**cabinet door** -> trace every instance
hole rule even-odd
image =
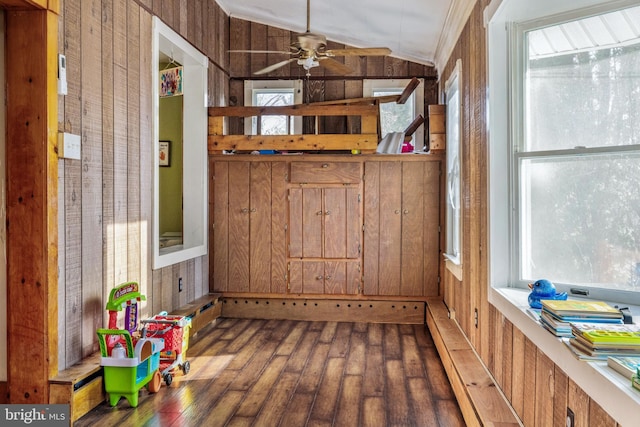
[[[400,237],[402,233],[402,197],[401,193],[402,179],[402,162],[381,162],[380,167],[379,207],[380,211],[379,222],[379,284],[378,289],[379,295],[400,295],[401,263],[401,253],[402,249]]]
[[[228,162],[228,168],[229,196],[228,263],[229,275],[228,292],[248,292],[250,283],[249,260],[249,242],[250,230],[249,225],[250,217],[249,213],[250,199],[250,164],[246,162]]]
[[[291,261],[289,266],[290,282],[290,292],[294,293],[317,294],[357,294],[360,275],[359,263],[346,261]]]
[[[359,193],[357,188],[294,188],[289,191],[290,220],[289,257],[294,258],[314,258],[351,259],[360,257],[361,245],[361,218],[359,202]]]
[[[439,173],[440,163],[436,161],[410,161],[396,162],[366,162],[365,167],[364,210],[365,214],[363,294],[372,295],[425,296],[438,296],[439,218]]]

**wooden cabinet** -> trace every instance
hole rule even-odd
[[[212,290],[219,292],[282,295],[288,294],[397,296],[402,297],[429,297],[439,295],[440,217],[440,158],[435,156],[367,155],[346,157],[319,155],[306,158],[279,156],[215,156],[211,163],[211,185],[212,250],[210,256]]]
[[[333,162],[293,162],[291,166],[291,186],[289,193],[289,292],[294,293],[335,294],[357,294],[360,287],[361,256],[362,248],[361,177],[362,173],[361,164],[356,162],[337,163]]]
[[[256,162],[216,161],[214,165],[213,194],[214,203],[213,214],[214,225],[213,286],[214,291],[267,293],[272,292],[284,292],[286,288],[286,253],[285,249],[286,203],[286,163],[264,161]]]
[[[365,162],[364,245],[363,261],[364,265],[363,285],[363,294],[370,295],[435,296],[439,291],[438,281],[439,271],[439,240],[440,162],[400,161]]]

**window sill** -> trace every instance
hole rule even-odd
[[[444,255],[445,265],[446,269],[454,275],[458,281],[462,281],[463,280],[463,276],[462,272],[463,272],[462,264],[458,263],[452,259],[449,255],[445,254]]]
[[[589,362],[578,360],[561,340],[547,331],[527,313],[528,305],[527,299],[528,291],[519,289],[505,288],[491,288],[489,295],[489,301],[516,327],[561,369],[596,402],[621,425],[635,425],[640,408],[640,391],[635,390],[631,385],[631,381],[607,366],[606,361]],[[634,322],[639,323],[640,317],[634,315]]]

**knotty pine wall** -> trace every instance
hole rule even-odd
[[[213,0],[61,0],[59,50],[67,59],[68,95],[59,97],[59,130],[82,135],[82,160],[59,159],[59,365],[62,370],[98,350],[95,330],[106,325],[106,298],[113,287],[125,281],[139,281],[147,300],[141,316],[147,317],[163,310],[172,310],[208,292],[208,257],[202,257],[157,270],[152,270],[151,232],[153,176],[151,70],[152,41],[152,16],[156,15],[209,57],[209,106],[222,106],[228,97],[228,75],[226,69],[226,52],[228,44],[228,17]],[[183,277],[184,291],[178,294],[177,277]]]
[[[566,407],[571,407],[575,413],[575,425],[615,426],[616,422],[523,334],[488,301],[487,212],[488,201],[487,186],[487,113],[486,36],[483,24],[483,11],[490,0],[479,0],[476,5],[440,77],[441,88],[452,73],[457,59],[461,59],[461,101],[463,106],[461,139],[462,177],[462,196],[463,276],[460,282],[447,270],[444,274],[444,298],[461,327],[525,425],[556,426],[565,425]],[[474,324],[474,310],[478,310],[478,328]]]

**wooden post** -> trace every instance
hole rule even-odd
[[[58,367],[57,278],[58,211],[57,206],[58,167],[57,150],[57,115],[58,101],[57,92],[58,14],[49,10],[37,9],[19,11],[5,10],[7,26],[6,38],[7,129],[6,148],[7,172],[7,281],[8,381],[9,403],[26,403],[37,404],[48,403],[49,379],[57,374]]]

